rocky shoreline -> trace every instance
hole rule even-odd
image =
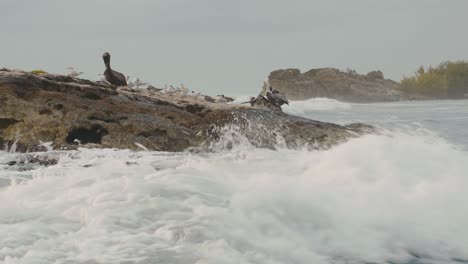
[[[262,87],[262,94],[265,94],[270,85],[284,94],[291,100],[305,100],[317,97],[324,97],[334,99],[345,102],[362,103],[403,101],[414,100],[428,100],[435,99],[425,96],[406,93],[398,89],[399,83],[389,79],[385,79],[382,71],[372,71],[364,75],[358,74],[354,71],[350,70],[346,72],[333,68],[321,68],[317,69],[312,69],[303,73],[298,69],[284,69],[273,71],[269,74],[267,83]]]
[[[45,141],[56,150],[86,147],[168,151],[181,151],[207,148],[220,143],[229,149],[241,137],[257,147],[274,148],[278,146],[291,147],[307,145],[313,148],[324,149],[372,130],[370,126],[363,124],[353,124],[346,126],[311,120],[286,114],[261,105],[250,106],[218,102],[199,96],[166,94],[152,87],[135,90],[114,87],[103,82],[98,82],[61,75],[41,74],[3,69],[0,73],[0,145],[5,149],[15,146],[17,152],[46,151]]]

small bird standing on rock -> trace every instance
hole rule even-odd
[[[136,87],[136,89],[139,89],[140,86],[144,86],[149,84],[142,81],[138,78],[136,78],[134,82],[134,84]]]
[[[130,76],[128,76],[126,77],[127,87],[131,89],[135,87],[135,83],[130,80]]]
[[[75,71],[73,67],[69,67],[66,69],[70,70],[70,72],[67,76],[75,78],[82,74],[83,74],[83,72],[79,72]]]
[[[118,72],[111,69],[110,64],[110,53],[106,52],[102,55],[105,65],[106,69],[104,73],[105,79],[110,83],[113,85],[118,86],[127,86],[127,82],[125,77],[123,74]]]
[[[99,81],[104,82],[108,84],[107,80],[105,79],[104,74],[98,74],[99,77],[100,75]]]
[[[249,101],[245,103],[250,103],[251,106],[254,106],[257,100],[255,97],[251,97]]]

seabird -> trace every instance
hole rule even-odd
[[[73,78],[77,77],[82,74],[83,74],[83,72],[79,72],[75,71],[73,67],[69,67],[66,69],[70,70],[70,73],[68,75],[69,77],[73,77]]]
[[[102,73],[98,74],[99,77],[100,75],[99,80],[99,81],[109,84],[106,79],[105,80],[104,74],[100,74]]]
[[[215,102],[220,103],[226,103],[230,101],[222,95],[218,95],[214,97],[215,101]]]
[[[171,85],[169,88],[166,84],[164,90],[163,88],[164,93],[169,94],[167,95],[172,95],[176,93],[178,91]]]
[[[126,80],[127,84],[127,87],[131,89],[134,87],[135,87],[135,83],[133,82],[131,82],[130,77],[131,76],[127,76]]]
[[[270,90],[271,91],[267,92],[267,99],[272,103],[278,106],[285,104],[289,105],[289,102],[287,98],[277,90],[273,90],[271,86],[270,85]]]
[[[139,89],[140,86],[148,85],[149,84],[142,81],[138,78],[136,78],[134,82],[134,84],[136,87],[136,89]]]
[[[257,100],[257,98],[253,97],[251,97],[249,101],[250,102],[245,102],[247,103],[251,103],[249,104],[253,107],[255,104]]]
[[[118,86],[126,86],[127,82],[125,76],[121,73],[118,72],[111,69],[110,64],[110,53],[106,52],[102,55],[105,65],[106,69],[104,73],[105,79],[110,83],[113,85]]]

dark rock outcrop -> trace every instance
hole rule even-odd
[[[255,146],[273,148],[279,144],[289,147],[308,145],[314,148],[326,148],[368,131],[371,127],[361,124],[354,124],[348,127],[291,116],[278,111],[271,111],[268,106],[264,108],[213,102],[202,97],[169,94],[153,89],[143,89],[136,91],[125,89],[116,89],[104,83],[58,75],[44,74],[40,75],[19,71],[0,71],[0,144],[10,146],[15,142],[16,149],[23,152],[46,150],[40,142],[53,142],[54,149],[73,149],[79,146],[137,149],[144,147],[151,150],[177,151],[210,146],[225,139],[232,140],[232,135],[243,137]]]
[[[424,100],[431,99],[426,97],[417,95],[410,95],[396,89],[399,83],[388,79],[385,79],[381,71],[374,71],[370,72],[366,75],[360,75],[353,71],[344,72],[333,68],[323,68],[319,69],[313,69],[301,74],[299,69],[290,69],[278,70],[271,72],[268,78],[269,85],[270,85],[284,94],[291,100],[304,100],[317,97],[325,97],[348,102],[382,102],[412,100]],[[265,94],[268,88],[268,84],[264,84],[262,94]]]

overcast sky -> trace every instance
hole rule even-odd
[[[66,73],[66,67],[72,66],[85,73],[84,77],[96,80],[104,70],[101,54],[107,50],[112,56],[111,63],[114,69],[128,75],[152,82],[156,86],[184,83],[187,87],[213,95],[222,93],[231,95],[256,94],[270,71],[281,68],[298,68],[303,71],[320,67],[353,68],[362,74],[375,69],[381,69],[386,77],[398,80],[405,74],[411,74],[420,65],[436,64],[445,60],[468,59],[468,1],[464,0],[295,0],[118,0],[0,0],[0,67],[16,68],[28,70],[41,69],[56,73]]]

